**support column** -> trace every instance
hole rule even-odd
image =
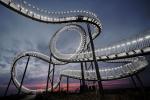
[[[60,76],[59,88],[59,92],[61,92],[61,85],[60,87],[61,83],[61,80],[62,76]]]
[[[53,88],[54,80],[54,76],[55,68],[55,64],[53,64],[53,70],[52,77],[52,81],[51,85],[52,89],[51,91],[53,92]]]
[[[102,83],[100,74],[98,64],[96,59],[95,50],[94,44],[93,41],[91,32],[90,27],[90,26],[91,25],[87,24],[88,31],[90,40],[92,53],[93,55],[93,59],[95,67],[95,69],[97,77],[99,89],[100,97],[100,99],[103,99],[104,95],[104,93]]]
[[[88,70],[87,63],[88,62],[84,62],[85,64],[85,70]]]
[[[85,80],[84,73],[83,62],[81,62],[81,72],[82,78],[82,82],[81,89],[83,93],[85,89]]]
[[[134,79],[132,75],[131,77],[130,77],[135,88],[136,89],[137,89],[137,85],[135,80]]]
[[[4,98],[6,96],[9,88],[12,80],[12,75],[11,77],[8,84],[4,94]]]
[[[29,56],[27,61],[23,75],[20,85],[19,89],[17,94],[20,94],[22,86],[26,72],[30,58],[30,56]]]
[[[67,93],[69,93],[69,77],[67,77]]]
[[[46,93],[47,95],[49,84],[50,75],[51,63],[51,56],[52,56],[50,52],[50,59],[48,71],[47,80],[46,89]]]
[[[138,75],[137,73],[136,75],[135,75],[140,84],[141,90],[143,94],[143,100],[146,100],[146,96],[145,92],[144,85],[142,81]]]
[[[91,62],[91,65],[93,71],[94,69],[93,62]]]
[[[80,80],[80,90],[81,92],[82,81],[80,78],[79,82]]]
[[[144,86],[142,81],[138,75],[137,74],[135,75],[140,84],[141,88],[144,90]]]

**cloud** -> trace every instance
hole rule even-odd
[[[7,40],[8,41],[2,42],[0,44],[1,44],[0,51],[0,76],[6,77],[5,78],[5,82],[9,79],[8,75],[10,75],[11,65],[13,61],[13,59],[16,55],[17,54],[23,51],[34,51],[34,50],[39,52],[43,52],[48,55],[49,49],[48,45],[43,42],[40,42],[36,43],[35,41],[28,39],[22,39],[18,37],[14,38],[14,37],[9,36]],[[37,59],[35,59],[31,58],[26,76],[27,81],[34,81],[42,79],[47,77],[48,67],[49,66],[48,63],[46,63]],[[55,78],[59,77],[60,70],[61,71],[67,69],[76,69],[76,67],[75,66],[79,64],[66,64],[68,65],[58,66],[56,67],[56,71],[55,73],[57,77]],[[24,70],[25,64],[25,62],[28,60],[24,58],[24,59],[19,62],[17,66],[17,70],[18,76],[17,76],[20,81],[21,78]],[[67,50],[67,45],[66,48]],[[5,45],[6,44],[8,45]]]

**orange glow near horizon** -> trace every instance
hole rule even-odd
[[[129,85],[129,81],[125,79],[120,80],[108,81],[101,82],[103,83],[104,90],[105,89],[109,89],[120,88],[124,88],[128,86]],[[26,84],[25,86],[32,89],[45,89],[46,85],[46,83],[40,83],[38,84]],[[80,88],[80,83],[69,83],[69,91],[73,91],[81,89]],[[67,83],[61,83],[60,88],[62,89],[60,90],[66,91],[67,89]],[[54,90],[57,91],[58,91],[58,87]],[[51,85],[49,82],[49,87],[51,87]],[[90,84],[87,86],[92,86],[92,84]]]

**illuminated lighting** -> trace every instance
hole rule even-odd
[[[89,18],[87,17],[83,17],[83,20],[87,20]]]
[[[115,46],[118,48],[121,46],[119,45]]]
[[[124,43],[120,45],[122,46],[122,47],[126,45]]]
[[[70,20],[70,17],[67,17],[66,20]]]
[[[57,18],[54,18],[54,21],[58,21]]]
[[[112,48],[110,47],[107,49],[110,50]]]
[[[114,46],[111,48],[115,49],[117,47]]]
[[[42,19],[44,16],[41,16]]]
[[[100,51],[104,51],[104,49],[100,49]]]
[[[130,42],[125,43],[128,45],[129,45],[132,43]]]
[[[88,18],[88,21],[92,21],[92,19],[90,18]]]
[[[136,41],[140,41],[138,42],[145,40],[142,38],[140,38]]]
[[[86,13],[85,9],[83,12],[84,13]]]
[[[134,40],[132,42],[133,44],[137,42],[138,41]]]
[[[46,15],[44,18],[45,19],[47,19]]]
[[[20,5],[18,3],[17,7],[20,8]]]
[[[48,17],[48,21],[53,21],[51,20],[53,19]]]
[[[22,7],[20,8],[23,10],[26,8]]]
[[[32,14],[34,12],[31,11],[28,13]]]
[[[117,67],[113,68],[116,70],[117,70]]]
[[[27,12],[28,10],[29,9],[24,10]]]
[[[150,37],[150,35],[146,36],[145,35],[145,39],[149,39]]]

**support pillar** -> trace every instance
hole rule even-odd
[[[8,84],[4,94],[4,98],[6,96],[9,88],[12,80],[12,75],[11,77]]]
[[[60,76],[59,88],[59,92],[61,92],[61,80],[62,76]]]
[[[55,64],[53,64],[53,68],[52,79],[51,85],[52,89],[51,91],[53,92],[54,88],[53,90],[54,80],[54,76],[55,68]]]
[[[30,56],[29,56],[27,61],[23,75],[20,85],[19,89],[17,94],[20,94],[22,86],[26,72],[30,58]]]
[[[137,85],[135,80],[134,79],[132,75],[131,77],[130,77],[135,88],[136,89],[137,89]]]
[[[141,90],[143,94],[143,100],[146,100],[146,96],[145,92],[144,85],[142,81],[138,75],[137,73],[136,75],[135,75],[140,84]]]
[[[69,93],[69,77],[67,77],[67,93]]]
[[[85,70],[88,70],[87,63],[88,62],[84,62],[85,64]]]
[[[97,75],[98,85],[99,89],[100,99],[103,99],[104,97],[104,93],[102,83],[100,74],[98,64],[96,59],[95,50],[94,44],[93,41],[91,32],[90,27],[90,26],[91,25],[87,24],[88,31],[90,40],[92,53],[93,55],[93,59],[95,67],[96,75]]]
[[[82,78],[82,82],[81,89],[83,93],[85,89],[85,80],[84,73],[83,62],[81,62],[81,72]]]
[[[51,63],[51,56],[52,56],[50,52],[50,59],[48,71],[47,80],[46,89],[46,93],[47,95],[49,84],[50,75]]]

